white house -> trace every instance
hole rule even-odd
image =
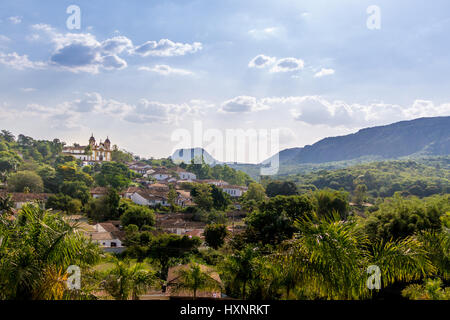
[[[222,191],[226,193],[232,197],[241,197],[247,190],[247,188],[246,187],[238,186],[227,185],[225,186],[221,186]]]
[[[163,206],[169,206],[169,204],[167,200],[167,196],[161,195],[158,191],[158,194],[151,193],[148,191],[139,191],[133,193],[130,198],[135,204],[137,204],[145,206],[155,206],[159,204]]]
[[[90,190],[90,192],[91,196],[95,199],[99,198],[106,195],[108,193],[108,189],[104,187],[97,187]]]
[[[110,248],[122,248],[124,247],[122,243],[123,236],[123,232],[122,232],[115,226],[109,222],[99,223],[95,225],[95,231],[88,233],[89,238],[93,241],[98,243],[101,247],[105,249]]]
[[[147,173],[151,168],[152,170],[152,166],[146,164],[142,164],[138,163],[139,164],[133,164],[128,167],[131,170],[143,175]]]
[[[140,191],[142,189],[138,187],[128,187],[123,193],[123,198],[130,199],[131,199],[131,196],[136,192]]]
[[[184,180],[191,181],[198,179],[197,178],[195,174],[187,171],[180,168],[177,168],[177,171],[176,171],[180,179],[180,180]]]
[[[151,174],[152,177],[159,181],[162,181],[167,179],[172,176],[169,173],[169,172],[162,170],[155,170],[155,172]]]

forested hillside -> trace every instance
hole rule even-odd
[[[414,160],[373,162],[371,163],[352,166],[343,169],[335,170],[321,170],[305,174],[290,175],[279,177],[282,180],[292,181],[296,183],[300,189],[316,189],[330,188],[338,190],[343,189],[350,192],[354,192],[358,186],[364,185],[367,189],[368,196],[377,197],[388,197],[393,196],[395,192],[400,191],[407,195],[413,195],[421,197],[431,196],[430,195],[450,192],[450,156],[441,157],[427,158]]]

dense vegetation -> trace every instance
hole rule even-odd
[[[136,175],[123,164],[130,157],[116,153],[117,162],[83,167],[71,157],[61,156],[56,146],[63,146],[60,142],[36,141],[24,136],[16,140],[6,131],[0,137],[0,172],[10,191],[52,193],[46,204],[56,210],[47,211],[35,204],[29,204],[15,212],[10,196],[0,196],[0,299],[137,299],[150,290],[188,291],[195,298],[200,290],[219,290],[235,299],[383,299],[386,290],[394,290],[398,297],[413,299],[448,299],[450,272],[450,228],[449,167],[448,157],[371,163],[333,171],[328,170],[274,179],[263,179],[261,185],[227,166],[216,166],[188,164],[182,166],[204,178],[213,178],[250,186],[248,192],[240,198],[232,200],[217,187],[204,184],[185,184],[197,206],[180,209],[173,203],[166,209],[191,216],[192,220],[204,222],[204,242],[200,237],[165,233],[157,227],[155,209],[137,205],[120,197],[118,191],[132,184]],[[126,251],[116,257],[100,252],[99,248],[79,231],[78,226],[67,219],[67,214],[81,213],[91,221],[120,220],[125,234]],[[66,285],[69,265],[77,265],[84,271],[81,290],[69,290]],[[381,290],[371,290],[368,286],[369,266],[380,268]],[[94,200],[88,190],[97,186],[107,187],[107,194]],[[168,283],[169,270],[181,266],[177,273],[178,283]],[[170,159],[146,161],[164,163],[165,167],[175,169]],[[246,217],[241,221],[233,221],[236,211]],[[220,283],[212,273],[220,275]]]
[[[329,188],[338,190],[343,189],[349,192],[355,192],[358,186],[362,185],[366,186],[367,195],[373,198],[382,197],[392,197],[394,193],[399,191],[406,195],[413,195],[421,197],[426,197],[435,194],[450,193],[450,158],[448,157],[431,158],[418,160],[388,161],[376,162],[348,167],[348,168],[336,170],[321,170],[305,174],[291,175],[279,177],[279,179],[295,182],[300,190],[305,190]]]

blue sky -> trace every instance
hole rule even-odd
[[[92,132],[100,139],[108,135],[114,144],[145,157],[164,157],[170,155],[176,143],[170,140],[175,129],[192,129],[194,121],[202,121],[204,129],[280,129],[280,149],[311,144],[326,136],[346,134],[368,126],[379,125],[425,116],[450,115],[450,54],[448,36],[450,28],[450,4],[447,0],[423,1],[355,1],[286,1],[206,1],[19,1],[0,2],[0,127],[42,139],[60,138],[69,143],[84,143]],[[81,8],[81,30],[68,30],[66,8],[75,4]],[[375,4],[381,12],[380,30],[367,28],[367,8]]]

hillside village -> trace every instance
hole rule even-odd
[[[185,212],[194,212],[197,205],[191,194],[192,187],[196,185],[214,186],[215,190],[220,190],[227,199],[229,205],[225,210],[234,213],[236,217],[243,216],[235,208],[240,208],[239,199],[244,195],[248,188],[244,185],[234,185],[219,179],[198,179],[197,175],[181,167],[186,165],[176,165],[169,160],[166,162],[171,166],[152,165],[145,161],[135,160],[128,154],[126,159],[133,161],[123,161],[122,168],[128,170],[127,175],[131,177],[128,183],[114,189],[118,196],[125,201],[129,201],[136,205],[153,209],[156,213],[156,227],[158,231],[172,234],[203,237],[203,232],[206,225],[205,221],[194,221],[191,214]],[[74,220],[83,225],[82,229],[89,238],[98,243],[108,252],[123,252],[125,236],[124,229],[119,220],[94,221],[81,208],[75,212],[66,212],[68,220]],[[82,172],[93,167],[99,168],[104,164],[113,162],[113,153],[125,154],[115,146],[113,148],[108,137],[104,142],[97,143],[93,134],[89,140],[89,144],[85,146],[77,144],[73,146],[63,146],[61,153],[55,156],[63,157],[69,162],[74,160]],[[39,203],[42,208],[53,210],[62,210],[59,206],[52,206],[52,201],[49,202],[56,194],[35,192],[28,190],[24,192],[9,192],[7,181],[0,190],[0,197],[5,198],[9,195],[15,212],[28,203]],[[103,186],[95,183],[88,189],[89,199],[95,200],[105,198],[111,190],[111,186]],[[228,230],[233,231],[231,225]],[[170,194],[173,189],[172,199]]]
[[[21,134],[16,137],[9,131],[3,129],[0,134],[0,231],[14,240],[0,247],[5,257],[0,264],[7,274],[15,274],[11,267],[18,264],[16,253],[26,249],[39,266],[48,264],[46,250],[60,250],[75,263],[82,263],[89,280],[83,292],[44,290],[53,299],[176,299],[194,297],[205,299],[281,299],[304,298],[312,299],[335,298],[368,298],[374,295],[363,286],[347,288],[331,285],[349,275],[348,269],[364,270],[367,257],[373,260],[373,247],[382,241],[404,259],[403,253],[417,249],[410,241],[419,241],[427,249],[408,256],[408,282],[419,279],[425,271],[430,278],[437,269],[444,280],[449,271],[434,256],[435,248],[448,253],[444,242],[430,242],[448,238],[450,227],[450,177],[448,156],[368,163],[337,170],[319,170],[304,174],[264,177],[257,182],[245,173],[223,164],[210,166],[204,162],[194,163],[175,162],[171,159],[143,159],[112,144],[113,138],[97,141],[92,134],[86,145],[77,144],[70,146],[59,140],[37,140]],[[347,242],[349,236],[353,244],[351,261],[336,270],[335,258],[345,262],[349,258],[347,244],[340,249],[334,243]],[[310,281],[333,291],[325,293],[320,289],[305,293],[292,291],[292,286],[307,287]],[[310,271],[311,277],[307,282],[295,277],[297,265]],[[120,272],[146,276],[144,284],[139,278],[116,278]],[[121,292],[117,287],[118,281],[127,281],[134,291]],[[206,279],[202,285],[191,287],[191,276]],[[410,297],[413,287],[404,287],[395,294]],[[418,259],[426,259],[433,268],[424,271]],[[405,278],[401,270],[391,278],[390,284]],[[3,297],[17,297],[19,293],[10,290],[0,292]],[[332,265],[334,273],[321,269],[324,263]],[[325,253],[321,262],[309,259]],[[392,251],[381,249],[380,255],[390,255]],[[424,285],[440,280],[425,278]],[[39,234],[38,241],[27,236]],[[357,277],[351,281],[364,281]]]

